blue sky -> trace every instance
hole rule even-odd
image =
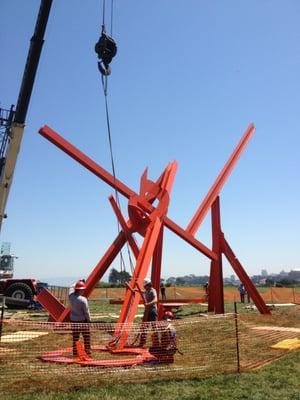
[[[250,122],[254,122],[257,131],[221,193],[222,226],[227,239],[249,274],[259,273],[262,268],[275,272],[299,267],[299,173],[300,35],[300,3],[296,1],[263,0],[241,1],[168,0],[151,2],[143,0],[114,0],[114,37],[118,45],[118,53],[112,64],[112,74],[109,80],[109,102],[117,177],[138,191],[139,177],[148,165],[150,178],[155,179],[170,160],[177,160],[179,164],[168,215],[179,224],[185,227]],[[102,17],[101,2],[97,0],[54,1],[45,37],[45,42],[27,118],[26,128],[7,208],[8,217],[2,229],[2,241],[11,241],[13,252],[19,256],[16,266],[16,276],[41,278],[55,276],[85,276],[92,269],[116,235],[116,221],[107,199],[112,190],[36,133],[41,126],[48,124],[111,172],[104,104],[94,45],[98,39]],[[0,29],[1,69],[0,82],[1,108],[16,103],[29,45],[40,1],[3,0],[0,5],[1,22]],[[176,276],[192,273],[198,275],[207,274],[209,267],[208,260],[167,231],[165,239],[163,276]],[[196,236],[210,246],[210,219],[209,215]],[[231,275],[231,268],[225,263],[225,275]],[[126,200],[121,208],[126,215]]]

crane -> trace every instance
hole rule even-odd
[[[44,36],[52,4],[52,0],[41,0],[40,6],[33,35],[30,41],[30,45],[23,75],[16,108],[12,105],[9,109],[0,109],[0,201],[0,231],[2,226],[3,220],[6,216],[5,211],[10,189],[11,186],[25,126],[25,122],[32,91],[37,70],[44,40]]]
[[[39,10],[33,35],[31,39],[16,108],[12,105],[9,110],[0,108],[0,232],[2,227],[3,219],[6,218],[5,210],[21,144],[25,126],[26,117],[36,74],[44,41],[44,36],[52,4],[52,0],[41,0]],[[0,256],[0,294],[7,298],[6,305],[14,307],[19,301],[18,305],[26,307],[32,300],[37,288],[37,283],[35,279],[13,279],[13,258],[9,255],[5,254]]]

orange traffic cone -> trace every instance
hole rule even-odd
[[[87,361],[91,360],[91,358],[85,351],[84,346],[83,346],[81,341],[79,339],[76,343],[76,347],[78,355],[79,360],[82,361]]]

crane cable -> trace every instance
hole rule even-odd
[[[105,103],[106,120],[108,137],[110,153],[111,163],[114,182],[114,186],[116,201],[120,209],[120,204],[119,195],[116,186],[116,175],[115,160],[113,149],[111,129],[109,109],[108,102],[108,77],[110,73],[103,72],[98,63],[98,66],[101,73],[101,80]],[[102,32],[101,37],[99,41],[95,47],[97,53],[96,47],[101,40],[104,33],[105,37],[111,39],[111,37],[106,36],[105,22],[106,4],[106,0],[103,0],[102,13]],[[126,266],[121,248],[120,255],[120,268],[121,272],[126,272]],[[114,0],[111,0],[110,35],[112,35],[113,25],[113,16]],[[133,264],[128,243],[126,240],[128,256],[130,264],[131,272],[133,274]],[[117,218],[117,225],[118,233],[120,233],[120,224]],[[110,67],[106,65],[106,69]]]

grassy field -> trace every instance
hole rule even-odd
[[[22,395],[16,395],[10,394],[9,396],[1,395],[1,400],[76,400],[97,400],[95,399],[112,400],[127,399],[135,400],[148,398],[169,400],[173,399],[192,400],[241,400],[245,399],[254,400],[300,400],[300,351],[292,353],[277,361],[256,371],[235,375],[217,376],[212,378],[192,380],[158,382],[154,382],[143,384],[116,384],[112,385],[108,384],[98,387],[93,387],[81,389],[74,384],[74,388],[66,392],[56,391],[40,391],[36,393],[32,391]]]

